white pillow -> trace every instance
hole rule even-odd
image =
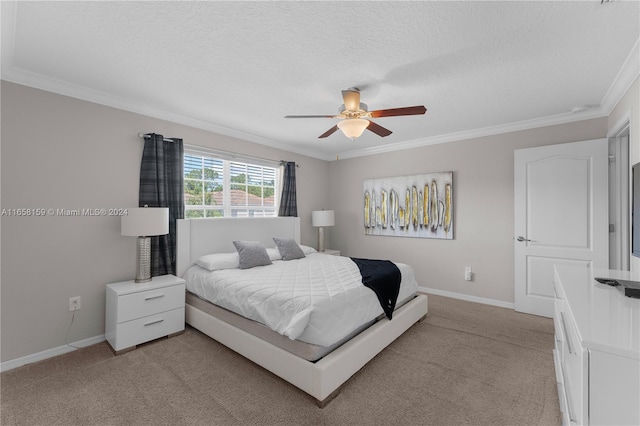
[[[317,251],[317,250],[312,247],[303,245],[299,245],[305,255],[318,252]]]
[[[278,249],[274,247],[272,248],[267,248],[266,250],[269,257],[271,261],[282,260],[282,257]]]
[[[239,256],[237,252],[233,252],[231,253],[220,253],[205,255],[197,259],[195,263],[199,266],[208,270],[211,271],[227,269],[234,269],[239,268]],[[280,253],[276,247],[266,249],[268,255],[271,261],[283,260]],[[312,250],[315,251],[313,248],[307,247]],[[304,250],[304,246],[300,246]]]
[[[199,266],[208,270],[211,271],[226,269],[235,269],[239,267],[239,256],[237,252],[231,252],[229,253],[220,253],[205,255],[197,259],[195,263]]]

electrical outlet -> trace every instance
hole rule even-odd
[[[73,297],[69,298],[69,311],[73,311],[80,310],[81,308],[81,297],[79,296],[75,296],[77,297]]]
[[[464,277],[466,281],[472,281],[472,269],[470,266],[466,266],[468,267],[465,267],[465,273]]]

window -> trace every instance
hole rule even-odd
[[[279,173],[278,168],[255,164],[251,164],[209,156],[198,152],[190,152],[185,149],[184,162],[184,186],[185,218],[218,217],[244,217],[277,216],[278,209],[275,194],[278,183]]]

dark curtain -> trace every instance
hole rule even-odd
[[[145,135],[145,141],[141,165],[140,178],[139,206],[160,207],[169,207],[169,234],[151,237],[151,275],[156,276],[176,273],[176,220],[184,218],[183,159],[184,151],[182,139],[165,140],[162,135],[154,134]]]
[[[280,206],[278,216],[290,216],[297,217],[297,206],[296,183],[295,171],[296,167],[295,162],[285,162],[284,167],[283,186]]]

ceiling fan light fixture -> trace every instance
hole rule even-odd
[[[352,140],[361,136],[364,131],[369,125],[370,121],[365,119],[357,118],[352,119],[345,119],[339,122],[337,126],[344,134],[344,135]]]

